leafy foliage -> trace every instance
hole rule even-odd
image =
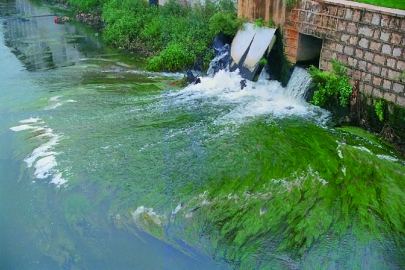
[[[76,10],[86,12],[95,11],[93,10],[97,9],[102,6],[103,2],[103,0],[68,0],[68,3],[76,9]]]
[[[237,30],[241,27],[242,21],[238,19],[237,18],[235,13],[229,12],[220,12],[216,13],[210,18],[209,23],[209,28],[210,30],[212,35],[215,35],[221,33],[221,32],[226,35],[232,36],[236,34]]]
[[[314,95],[311,102],[315,105],[322,106],[334,105],[337,104],[343,107],[348,106],[352,92],[352,87],[349,80],[346,67],[339,62],[334,60],[332,63],[332,71],[322,71],[312,65],[309,69],[309,72],[312,78],[315,89]]]
[[[147,68],[154,71],[161,70],[175,71],[189,68],[194,62],[202,62],[203,66],[208,56],[212,55],[209,48],[214,36],[221,32],[227,35],[234,35],[241,24],[240,20],[236,16],[234,4],[229,0],[223,0],[215,3],[208,0],[203,4],[195,4],[193,8],[179,4],[177,0],[170,0],[162,7],[149,6],[144,0],[107,0],[102,9],[102,15],[106,25],[104,37],[107,42],[115,46],[127,49],[143,51],[153,56],[149,57]]]
[[[384,112],[385,102],[383,100],[379,100],[375,102],[374,106],[375,112],[379,120],[382,122],[384,121]]]
[[[286,4],[288,9],[292,9],[298,2],[298,0],[286,0]]]

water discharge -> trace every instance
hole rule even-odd
[[[329,113],[304,101],[311,80],[304,69],[296,68],[287,87],[283,88],[278,81],[268,81],[264,72],[258,82],[247,82],[247,88],[240,88],[241,77],[237,72],[221,71],[210,77],[201,77],[201,84],[179,88],[175,86],[182,74],[152,73],[142,71],[142,61],[138,56],[124,54],[105,47],[93,30],[76,24],[53,25],[52,17],[29,18],[31,14],[51,14],[51,9],[36,2],[20,0],[0,2],[0,109],[0,169],[1,173],[0,214],[8,218],[0,219],[0,269],[379,269],[404,269],[404,161],[392,147],[368,132],[353,127],[333,128],[328,125]],[[50,50],[56,60],[53,64]]]

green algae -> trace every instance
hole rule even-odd
[[[333,136],[331,132],[308,123],[305,128],[289,122],[269,127],[261,124],[251,124],[240,131],[238,140],[242,139],[239,152],[228,148],[226,143],[222,143],[221,155],[216,162],[223,162],[224,176],[211,180],[200,197],[191,201],[189,211],[193,210],[193,217],[209,225],[203,230],[206,235],[217,235],[217,240],[212,245],[227,248],[226,257],[243,262],[247,257],[270,244],[274,246],[274,251],[288,251],[293,254],[303,254],[327,234],[341,237],[349,232],[353,232],[355,237],[361,240],[374,239],[382,240],[386,237],[393,237],[400,239],[404,237],[405,211],[405,185],[403,181],[405,174],[404,165],[381,159],[373,153],[355,145],[350,145]],[[370,134],[357,130],[357,136],[366,135],[365,140],[374,137]]]

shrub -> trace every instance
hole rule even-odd
[[[346,67],[339,62],[334,60],[332,63],[332,71],[322,71],[312,65],[309,69],[309,72],[312,78],[315,89],[314,95],[312,99],[312,104],[320,106],[328,106],[339,105],[342,107],[346,107],[349,105],[350,97],[352,93],[352,87],[350,84],[349,78],[347,75],[347,71]]]
[[[241,25],[241,21],[237,18],[235,13],[225,12],[218,12],[212,16],[209,21],[209,28],[211,32],[212,35],[215,35],[221,33],[221,32],[226,35],[232,36],[236,34]]]
[[[298,1],[299,0],[286,0],[286,4],[288,9],[290,9],[294,8]]]
[[[128,49],[136,49],[154,55],[148,62],[147,68],[154,71],[161,70],[177,71],[190,67],[192,63],[199,62],[202,66],[206,66],[207,56],[211,55],[209,48],[214,36],[220,32],[231,36],[235,34],[241,24],[236,15],[234,5],[231,0],[222,0],[218,2],[208,0],[203,4],[197,4],[192,7],[181,5],[177,0],[170,0],[162,7],[149,6],[145,0],[102,0],[106,2],[103,7],[103,18],[106,23],[104,35],[106,41],[115,46]]]
[[[93,11],[96,9],[97,9],[102,6],[103,1],[101,0],[68,0],[68,2],[72,7],[78,11],[87,12]]]
[[[383,122],[384,120],[384,112],[385,102],[383,100],[379,100],[375,102],[374,106],[375,112],[379,120],[379,121]]]
[[[165,49],[160,52],[160,54],[149,59],[147,66],[147,69],[153,71],[165,70],[172,71],[176,71],[185,67],[189,67],[192,63],[193,65],[194,57],[187,52],[187,48],[181,43],[170,43]]]

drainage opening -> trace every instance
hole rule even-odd
[[[297,65],[305,67],[312,65],[316,66],[314,67],[319,67],[319,63],[322,46],[322,39],[321,39],[311,36],[299,33],[299,38],[297,56]]]

